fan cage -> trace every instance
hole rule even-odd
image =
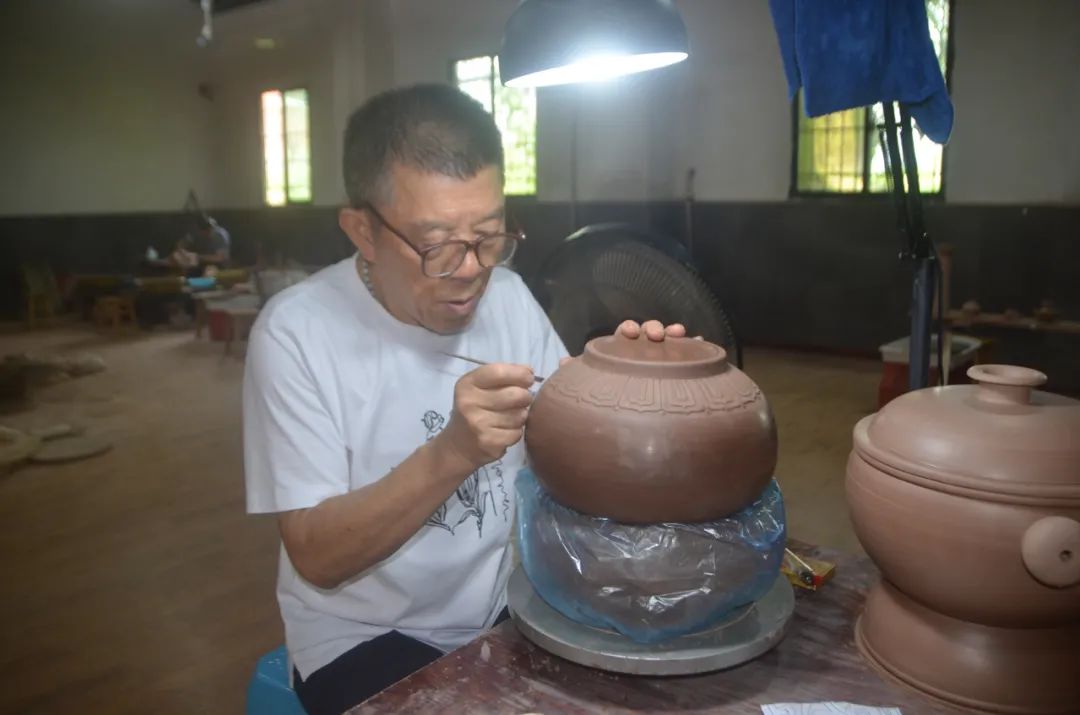
[[[633,237],[613,238],[609,233],[604,240],[578,238],[563,245],[559,253],[542,271],[539,281],[539,293],[555,329],[571,354],[580,354],[587,342],[593,338],[614,332],[620,322],[627,319],[639,321],[655,319],[667,324],[678,322],[685,326],[689,335],[701,337],[725,348],[740,367],[741,363],[740,347],[730,321],[715,295],[694,269],[666,252]]]

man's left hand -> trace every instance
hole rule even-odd
[[[637,339],[644,332],[648,339],[655,341],[662,341],[667,337],[685,337],[686,329],[682,324],[676,323],[666,326],[659,321],[651,320],[641,324],[631,320],[621,322],[614,334],[620,334],[628,338]],[[573,357],[565,357],[560,360],[560,367],[570,361]]]
[[[620,334],[627,338],[636,339],[643,333],[652,341],[662,341],[667,337],[686,337],[686,329],[682,324],[676,323],[666,326],[656,320],[649,320],[640,325],[633,320],[626,320],[620,324],[615,333]]]

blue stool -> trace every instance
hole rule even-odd
[[[307,715],[295,693],[290,686],[288,657],[285,645],[265,654],[258,660],[254,674],[248,685],[246,711],[247,715]]]

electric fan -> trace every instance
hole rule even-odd
[[[571,354],[581,354],[586,342],[597,336],[613,333],[622,320],[659,320],[665,324],[682,323],[690,336],[699,336],[725,348],[737,367],[742,367],[741,350],[731,323],[714,294],[697,273],[685,248],[675,241],[628,224],[610,223],[587,226],[569,236],[543,265],[532,282],[531,288],[548,314],[553,326]]]

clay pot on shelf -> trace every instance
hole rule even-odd
[[[1055,305],[1053,301],[1044,299],[1034,313],[1035,318],[1040,321],[1046,323],[1050,323],[1056,321],[1060,316],[1060,312]]]
[[[539,481],[557,502],[583,513],[627,523],[700,522],[727,516],[750,504],[763,492],[773,475],[777,454],[777,435],[772,413],[762,392],[747,375],[729,363],[723,347],[692,338],[668,338],[660,342],[616,336],[598,337],[587,344],[582,356],[567,363],[548,378],[534,400],[524,433],[529,462]]]
[[[939,700],[980,712],[1038,714],[1077,713],[1080,695],[1080,401],[1033,389],[1045,382],[1046,376],[1034,370],[1006,365],[974,365],[967,373],[976,384],[923,389],[902,396],[857,424],[847,470],[847,497],[857,537],[882,573],[882,581],[872,589],[856,628],[856,640],[865,657],[883,672]]]

